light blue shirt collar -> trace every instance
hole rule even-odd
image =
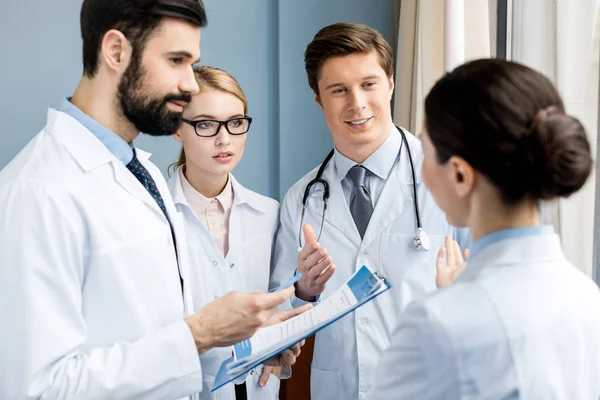
[[[508,239],[516,239],[540,235],[553,233],[553,227],[550,225],[540,225],[538,226],[531,226],[507,229],[494,232],[484,236],[475,241],[472,246],[470,251],[469,260],[474,257],[484,249],[489,246],[500,241]]]
[[[384,143],[361,164],[371,172],[380,178],[386,180],[392,168],[397,160],[402,143],[402,138],[396,127],[393,124],[391,131]],[[348,158],[335,149],[334,154],[334,160],[337,173],[336,177],[340,182],[344,179],[350,169],[358,163]]]
[[[71,102],[69,98],[65,98],[61,105],[60,111],[65,113],[72,117],[78,121],[104,144],[112,154],[126,165],[133,159],[134,152],[132,146],[119,136],[86,114]]]

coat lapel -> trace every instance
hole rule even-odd
[[[131,173],[123,163],[115,159],[113,164],[115,179],[120,185],[132,195],[143,202],[161,216],[163,216],[162,211],[150,194],[137,178]],[[157,176],[154,165],[149,165],[149,160],[150,154],[142,150],[136,148],[137,157],[153,178],[167,209],[169,216],[175,210],[170,208],[172,202],[167,201],[166,196],[170,196],[167,186],[162,175]]]
[[[114,156],[103,143],[78,121],[65,113],[51,109],[48,113],[48,122],[47,129],[49,133],[59,140],[84,171],[88,172],[107,164],[111,164],[115,180],[121,187],[153,209],[162,215],[162,212],[151,196],[137,179],[129,171],[123,163]],[[150,154],[140,150],[141,155],[140,160],[143,164]],[[162,189],[160,195],[164,195]]]

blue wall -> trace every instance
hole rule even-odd
[[[81,44],[79,28],[79,12],[82,0],[72,0],[50,1],[40,0],[22,1],[0,0],[0,168],[4,167],[29,140],[43,128],[46,122],[47,108],[60,106],[61,98],[71,94],[74,90],[81,76]]]
[[[322,162],[333,146],[331,136],[323,117],[322,112],[314,100],[313,94],[308,84],[303,61],[304,51],[314,36],[322,27],[337,22],[355,22],[367,24],[377,29],[389,40],[394,36],[391,17],[392,1],[340,0],[311,0],[291,1],[281,0],[279,4],[279,99],[280,103],[279,124],[280,140],[279,185],[278,190],[281,199],[288,188],[306,173]]]
[[[379,30],[391,43],[394,35],[392,11],[399,0],[301,0],[205,0],[209,24],[202,32],[201,47],[202,63],[219,67],[231,72],[240,82],[249,100],[249,113],[254,118],[244,158],[234,173],[244,185],[263,194],[279,199],[294,182],[320,162],[331,148],[332,142],[320,110],[314,102],[303,68],[303,54],[306,46],[321,27],[331,23],[344,21],[365,23]],[[58,107],[62,98],[72,93],[81,75],[81,46],[79,30],[79,11],[82,0],[63,0],[56,2],[41,0],[19,1],[0,0],[0,52],[3,56],[0,65],[0,168],[7,164],[20,148],[44,126],[47,107]],[[167,166],[177,158],[179,145],[171,138],[140,137],[135,144],[153,153],[152,160],[166,173]]]

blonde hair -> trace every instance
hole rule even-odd
[[[218,90],[232,95],[238,98],[243,103],[245,115],[248,111],[248,101],[238,81],[229,73],[219,68],[208,66],[200,66],[193,69],[195,78],[199,86],[200,92],[208,90]],[[182,147],[177,161],[169,166],[169,170],[172,168],[176,170],[185,166],[186,162],[186,155],[183,147]]]

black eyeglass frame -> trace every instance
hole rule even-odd
[[[182,119],[182,123],[183,122],[193,127],[195,132],[198,137],[213,137],[219,134],[220,130],[224,126],[228,133],[232,135],[241,135],[245,134],[249,131],[252,121],[252,117],[245,116],[243,117],[238,117],[223,121],[210,119],[192,120]],[[196,125],[203,122],[215,122],[219,125],[215,133],[211,135],[200,135],[197,130]],[[248,121],[247,131],[239,133],[235,133],[231,132],[228,125],[231,122],[238,121],[240,120],[244,120]]]

